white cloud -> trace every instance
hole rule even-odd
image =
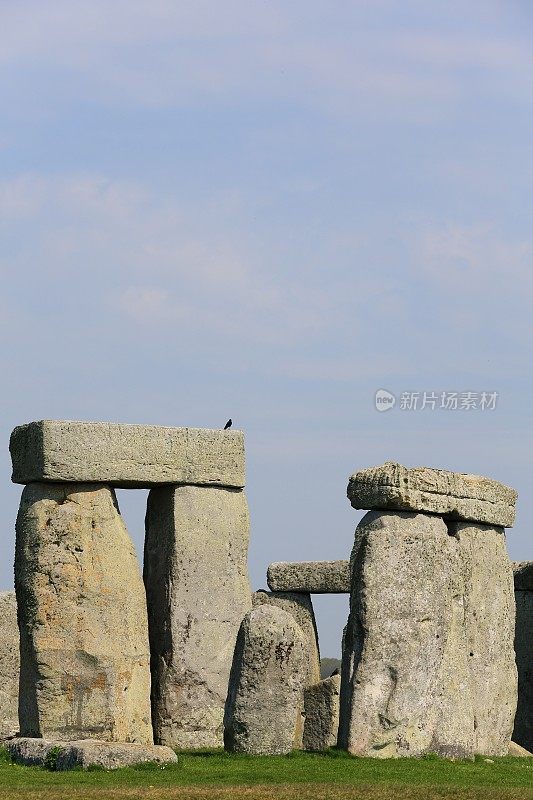
[[[0,263],[0,270],[14,291],[19,280],[36,269],[35,258],[39,253],[38,276],[23,301],[58,283],[66,297],[78,294],[98,313],[105,316],[122,315],[132,324],[151,325],[155,331],[168,329],[197,336],[199,342],[220,337],[243,342],[245,347],[258,343],[290,346],[315,338],[336,319],[335,287],[320,283],[310,272],[307,286],[283,264],[272,264],[270,253],[253,244],[233,195],[230,199],[231,214],[223,214],[224,198],[217,195],[216,202],[182,205],[173,198],[162,196],[129,182],[114,181],[102,176],[80,175],[56,177],[29,175],[0,183],[0,219],[6,238],[11,242]]]

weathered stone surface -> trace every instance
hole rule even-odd
[[[304,710],[305,716],[303,740],[303,750],[322,751],[336,745],[339,721],[340,674],[325,679],[313,686],[306,688],[304,692]]]
[[[114,492],[107,487],[91,484],[81,485],[33,483],[24,489],[17,521],[15,575],[21,643],[21,663],[19,713],[21,735],[71,741],[84,738],[151,744],[149,651],[145,595],[134,548],[120,516]]]
[[[533,561],[525,561],[521,562],[513,562],[512,564],[514,576],[514,585],[515,591],[533,591]]]
[[[0,592],[0,739],[9,736],[14,736],[19,730],[18,717],[19,650],[19,635],[17,621],[17,611],[15,591]]]
[[[318,638],[314,613],[310,595],[306,593],[276,592],[257,591],[252,596],[252,605],[256,607],[264,604],[277,606],[292,615],[301,628],[307,645],[306,650],[308,664],[305,685],[310,687],[320,681],[320,659]]]
[[[350,593],[350,571],[349,561],[345,560],[338,561],[290,562],[275,562],[269,565],[267,572],[267,581],[269,588],[273,591],[286,591],[310,593]]]
[[[508,756],[516,757],[533,757],[533,753],[530,752],[523,747],[517,744],[512,740],[509,746]]]
[[[350,477],[347,492],[351,505],[357,509],[387,509],[401,511],[428,512],[450,519],[467,520],[508,527],[514,524],[516,491],[496,481],[482,476],[458,473],[424,467],[407,468],[394,462],[387,462],[381,466],[361,470]]]
[[[339,743],[353,753],[379,756],[412,756],[431,751],[450,757],[468,757],[474,754],[505,755],[508,750],[516,704],[516,671],[513,652],[514,606],[511,564],[506,554],[503,528],[455,521],[446,526],[440,517],[402,512],[370,512],[358,525],[352,558],[353,584],[350,616],[343,643],[343,691]]]
[[[464,620],[470,672],[470,694],[473,701],[475,729],[475,753],[500,756],[508,754],[517,704],[517,673],[513,643],[515,634],[515,603],[512,566],[506,551],[504,530],[500,527],[469,523],[451,522],[448,527],[453,539],[458,543],[462,569],[464,600]]]
[[[514,723],[513,740],[527,750],[533,751],[533,591],[515,591],[516,606],[515,649],[518,677],[518,698],[517,709]]]
[[[115,769],[147,762],[163,763],[172,763],[177,761],[177,756],[170,748],[161,746],[119,742],[104,742],[96,740],[84,740],[68,742],[47,740],[36,738],[17,738],[5,744],[14,762],[32,766],[43,766],[53,757],[54,767],[58,771],[96,766],[106,769]]]
[[[153,724],[156,742],[178,748],[218,747],[223,745],[223,716],[235,643],[242,619],[251,607],[251,594],[247,570],[247,556],[249,536],[249,517],[245,494],[241,491],[214,487],[180,486],[152,489],[148,501],[144,565],[144,576],[147,594],[151,651]]]
[[[218,430],[95,422],[82,422],[43,420],[15,428],[11,436],[10,447],[13,466],[12,480],[17,483],[28,483],[34,481],[71,482],[99,482],[118,487],[149,487],[160,484],[178,484],[221,485],[235,487],[244,487],[244,437],[242,432],[232,430],[224,431]]]
[[[229,690],[225,722],[225,746],[229,751],[256,754],[282,754],[301,748],[303,731],[303,691],[307,666],[306,643],[300,627],[291,615],[276,606],[260,605],[247,614],[241,626],[237,642]]]
[[[460,564],[457,543],[448,533],[446,526],[439,517],[401,512],[369,512],[358,525],[352,554],[353,586],[350,615],[343,642],[341,717],[339,729],[339,745],[354,754],[378,757],[417,756],[429,750],[448,757],[470,757],[474,750],[474,712],[471,701],[463,613]]]

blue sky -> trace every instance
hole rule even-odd
[[[533,8],[529,2],[454,2],[211,0],[190,2],[70,0],[0,2],[1,45],[0,200],[0,321],[3,394],[0,517],[4,529],[0,586],[12,585],[13,531],[20,488],[11,485],[7,443],[12,427],[32,419],[67,418],[218,427],[230,416],[247,434],[248,494],[252,515],[251,572],[254,588],[264,587],[266,565],[273,560],[348,557],[359,515],[345,500],[347,477],[354,470],[390,459],[489,475],[519,489],[518,522],[507,538],[512,558],[533,558],[532,440],[531,299],[533,284]],[[381,387],[393,392],[498,391],[496,410],[376,410],[373,393]],[[323,655],[338,654],[347,598],[316,599]],[[119,492],[119,500],[137,547],[142,541],[144,492]]]

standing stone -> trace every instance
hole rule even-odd
[[[378,757],[416,756],[429,751],[450,757],[470,757],[474,747],[474,717],[470,691],[463,617],[463,609],[457,541],[450,537],[443,519],[436,516],[403,512],[369,512],[358,525],[352,557],[352,587],[350,616],[344,636],[341,711],[338,744],[353,754]]]
[[[228,697],[225,725],[225,746],[228,751],[255,754],[285,754],[302,746],[303,724],[303,690],[307,668],[306,643],[300,627],[291,615],[279,608],[271,605],[260,605],[247,614],[241,626],[236,646]]]
[[[303,740],[303,749],[311,751],[323,751],[336,745],[337,741],[339,718],[339,700],[341,675],[333,675],[304,690],[304,708],[305,718]]]
[[[533,753],[533,591],[520,591],[515,591],[516,609],[515,647],[518,676],[518,704],[514,724],[513,741],[527,750]]]
[[[19,715],[21,735],[59,740],[94,739],[151,744],[149,652],[145,595],[134,548],[120,516],[114,492],[108,487],[97,484],[49,484],[33,483],[24,489],[17,521],[15,576],[21,644]]]
[[[526,561],[522,562],[512,562],[513,573],[514,577],[514,585],[515,591],[533,591],[533,561]]]
[[[247,569],[247,556],[249,536],[249,517],[245,494],[240,490],[194,486],[170,486],[152,489],[148,501],[144,565],[144,577],[147,593],[152,675],[152,713],[156,743],[184,749],[222,746],[224,710],[235,643],[241,621],[252,605]]]
[[[307,645],[306,650],[308,664],[305,685],[312,686],[320,681],[320,658],[316,623],[311,598],[307,593],[273,592],[259,591],[253,594],[252,599],[254,607],[265,604],[276,606],[291,614],[302,630]]]
[[[449,533],[458,542],[464,589],[464,620],[470,676],[470,693],[474,707],[475,753],[499,756],[508,755],[517,703],[517,674],[514,650],[515,622],[515,603],[512,565],[507,554],[503,528],[481,524],[453,522],[449,524]]]
[[[515,644],[516,663],[518,674],[518,700],[514,726],[513,741],[520,745],[528,751],[533,751],[533,561],[513,562],[516,611]]]
[[[15,591],[0,592],[0,739],[14,735],[19,731],[18,716],[19,650],[19,633],[17,623],[17,611]]]

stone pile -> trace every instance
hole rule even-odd
[[[504,527],[513,523],[515,491],[486,478],[423,468],[411,470],[390,462],[381,467],[353,475],[348,486],[348,497],[355,508],[373,508],[358,525],[352,552],[350,614],[344,637],[339,745],[354,754],[379,757],[417,756],[429,751],[450,757],[470,757],[474,754],[506,755],[510,744],[517,699],[517,678],[513,647],[515,616],[512,568],[505,549]]]
[[[14,481],[25,484],[18,516],[15,571],[21,658],[19,705],[20,736],[53,741],[95,740],[152,746],[154,729],[156,743],[181,748],[223,745],[223,715],[235,643],[241,621],[252,605],[247,573],[249,522],[244,488],[244,440],[241,432],[100,423],[41,421],[15,428],[10,441]],[[113,487],[149,487],[144,574],[144,585],[133,547],[121,518]]]
[[[277,562],[270,565],[267,572],[267,581],[271,592],[259,591],[253,594],[254,610],[269,606],[281,609],[292,618],[292,628],[284,627],[285,641],[300,638],[304,646],[304,660],[280,658],[279,636],[274,635],[276,619],[270,620],[271,632],[269,636],[262,616],[262,627],[254,613],[244,621],[240,636],[244,643],[236,651],[226,718],[226,748],[235,751],[262,754],[286,753],[292,749],[325,750],[336,743],[339,715],[340,675],[320,681],[320,657],[311,593],[336,593],[349,591],[349,561],[331,562]],[[290,685],[290,700],[284,700],[288,712],[281,714],[278,708],[278,700],[284,697]],[[264,676],[273,673],[267,682],[257,679],[256,672],[259,668]],[[299,638],[294,635],[294,625],[299,632]],[[256,626],[263,635],[255,634]],[[290,647],[300,649],[296,643]]]
[[[339,716],[340,675],[320,681],[320,659],[317,633],[311,594],[344,593],[349,592],[350,578],[350,561],[318,562],[274,562],[267,569],[267,582],[271,592],[262,590],[253,594],[253,607],[275,606],[290,614],[300,633],[304,644],[304,662],[283,662],[278,659],[278,641],[275,636],[254,638],[249,632],[252,622],[248,619],[240,635],[247,637],[247,648],[237,648],[226,721],[226,749],[258,754],[287,752],[295,748],[317,751],[324,750],[336,744]],[[267,663],[276,665],[275,673],[279,681],[299,685],[298,714],[292,705],[289,715],[278,715],[276,695],[266,684],[249,677],[249,670]],[[238,685],[247,686],[250,681],[254,686],[253,703],[237,701],[245,689],[237,690]],[[238,704],[239,714],[237,721],[234,709]],[[248,734],[249,728],[254,730],[254,736]],[[283,679],[277,669],[285,672]],[[277,731],[276,737],[271,736],[273,730]],[[235,730],[242,732],[236,737]]]

